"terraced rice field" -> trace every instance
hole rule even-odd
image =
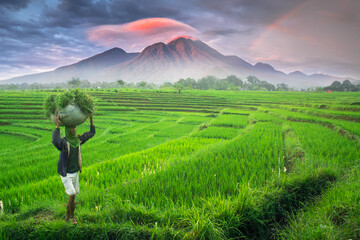
[[[94,116],[97,134],[82,147],[83,170],[80,176],[80,193],[77,197],[76,215],[79,223],[76,227],[64,221],[67,197],[59,176],[56,171],[59,152],[51,143],[51,135],[56,126],[46,118],[42,107],[44,99],[51,92],[41,91],[10,91],[0,92],[0,197],[3,207],[0,217],[0,239],[360,239],[360,153],[359,149],[360,121],[360,93],[246,92],[210,91],[187,91],[183,93],[155,91],[120,91],[104,90],[88,92],[96,102],[97,110]],[[89,130],[89,122],[77,127],[78,134]]]

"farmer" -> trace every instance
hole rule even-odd
[[[85,143],[88,140],[95,135],[95,128],[92,114],[90,116],[90,132],[86,132],[80,136],[81,135],[76,135],[76,126],[65,126],[65,138],[60,138],[60,118],[58,115],[56,118],[56,128],[52,135],[52,142],[55,147],[60,151],[60,155],[58,163],[57,171],[60,175],[63,185],[64,183],[65,190],[69,197],[66,207],[67,207],[66,216],[66,221],[71,220],[74,224],[78,224],[74,217],[75,205],[75,197],[79,192],[79,179],[78,172],[81,171],[81,150],[80,145]]]

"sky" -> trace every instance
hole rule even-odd
[[[121,48],[127,52],[139,52],[149,45],[159,42],[167,42],[179,35],[191,36],[204,42],[225,55],[235,55],[253,64],[260,62],[268,63],[277,69],[286,73],[299,70],[307,74],[321,73],[344,77],[350,77],[360,80],[360,0],[202,0],[34,0],[0,0],[0,81],[13,77],[53,70],[61,66],[68,65],[115,47]]]

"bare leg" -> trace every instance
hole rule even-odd
[[[66,216],[65,220],[68,221],[69,221],[69,220],[71,213],[71,206],[72,198],[70,195],[67,203],[66,206]]]
[[[73,194],[75,195],[70,195],[69,198],[69,217],[75,225],[76,223],[77,225],[77,222],[74,217],[75,205],[75,196],[77,195]]]

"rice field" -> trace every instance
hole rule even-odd
[[[105,89],[86,91],[95,101],[97,108],[94,117],[96,135],[82,146],[83,169],[80,175],[80,192],[77,196],[75,215],[79,224],[75,226],[64,221],[66,209],[67,196],[57,171],[59,152],[51,143],[51,135],[56,126],[44,116],[43,100],[54,92],[46,91],[0,91],[0,199],[2,206],[0,217],[0,239],[360,239],[360,182],[359,178],[360,156],[359,146],[360,124],[360,93],[261,92],[205,91],[185,91],[181,94],[156,90],[122,90]],[[89,121],[77,127],[77,134],[89,131]],[[61,128],[62,137],[65,131]]]

